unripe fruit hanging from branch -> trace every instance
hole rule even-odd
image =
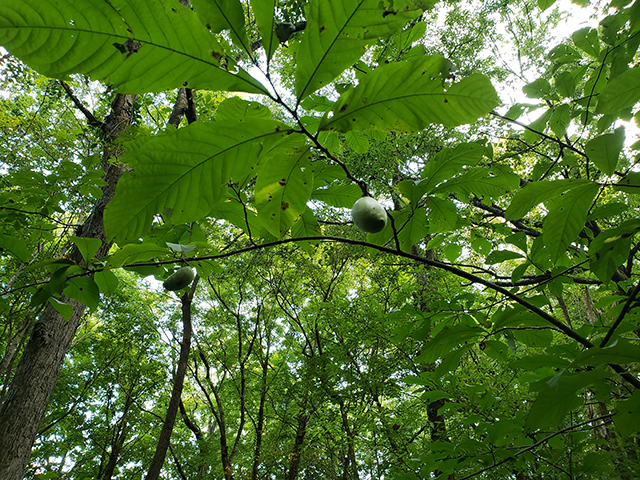
[[[195,274],[192,268],[186,266],[181,268],[174,273],[170,276],[164,281],[163,285],[165,289],[171,291],[175,291],[180,290],[186,287],[194,280]]]
[[[377,233],[381,231],[385,228],[387,221],[387,215],[385,210],[376,200],[371,197],[365,196],[357,200],[353,206],[351,214],[354,224],[361,230],[367,233]]]

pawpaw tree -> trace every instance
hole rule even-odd
[[[102,296],[117,289],[117,272],[124,268],[163,280],[185,263],[195,268],[200,279],[213,279],[226,258],[295,244],[310,252],[323,243],[353,245],[404,262],[418,286],[407,305],[397,304],[403,340],[419,340],[421,349],[410,353],[419,367],[406,373],[405,384],[422,395],[427,420],[433,427],[430,440],[402,468],[389,470],[408,478],[455,475],[465,479],[488,471],[533,474],[544,460],[561,473],[572,460],[556,454],[587,426],[606,431],[575,448],[587,474],[596,472],[601,459],[619,461],[621,455],[594,448],[604,438],[620,442],[619,452],[627,448],[638,430],[637,325],[637,242],[635,145],[622,122],[633,119],[640,96],[635,64],[640,37],[638,2],[615,2],[596,28],[581,28],[537,60],[539,75],[521,88],[529,100],[500,109],[501,98],[481,61],[475,69],[433,52],[423,40],[437,13],[432,1],[315,0],[303,5],[260,1],[59,1],[54,3],[3,0],[0,16],[0,44],[12,55],[42,75],[66,82],[75,77],[101,82],[117,93],[104,120],[96,119],[77,96],[64,89],[104,142],[101,156],[80,164],[94,172],[86,177],[85,190],[95,198],[93,208],[73,233],[64,233],[65,254],[28,267],[26,272],[39,271],[42,279],[32,283],[17,275],[4,293],[21,297],[39,316],[0,406],[0,477],[21,478],[65,356],[87,309],[97,311]],[[376,196],[387,208],[388,221],[381,231],[364,236],[338,227],[349,220],[344,213],[362,196]],[[179,89],[169,128],[130,130],[141,99]],[[32,234],[32,225],[7,218],[0,241],[19,271],[25,270],[40,239]],[[444,298],[429,294],[424,273],[412,271],[416,265],[474,285],[467,293]],[[164,462],[183,385],[177,376],[160,443],[147,477],[156,479]],[[498,416],[491,408],[501,397],[493,391],[492,367],[529,390]],[[22,197],[8,186],[3,192],[6,215],[26,214],[33,209],[10,206],[53,202],[42,188]],[[189,350],[190,308],[198,283],[181,287],[184,334],[179,364],[184,378]],[[358,476],[355,438],[346,422],[348,473]],[[236,232],[231,249],[213,240],[217,229]],[[480,383],[462,365],[481,356]],[[197,121],[197,101],[207,98],[213,113]],[[465,427],[451,443],[446,423],[460,420]],[[330,396],[341,415],[348,418],[346,400]],[[524,51],[540,53],[532,37],[518,46]],[[395,151],[396,159],[367,157],[370,152]],[[23,193],[31,178],[9,176]],[[223,475],[234,478],[229,457]],[[211,100],[216,92],[227,92],[224,101]],[[422,145],[404,145],[400,139],[413,138]],[[8,334],[6,345],[19,344],[18,337]],[[539,9],[549,9],[555,2],[537,2]],[[511,32],[527,27],[510,22]],[[601,415],[588,407],[596,401]]]

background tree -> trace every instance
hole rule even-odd
[[[0,407],[0,477],[29,477],[140,476],[152,466],[172,478],[223,476],[227,478],[568,478],[635,477],[638,423],[637,244],[635,144],[625,121],[633,119],[640,96],[637,79],[640,7],[634,1],[595,5],[598,26],[582,28],[548,50],[546,40],[560,16],[552,1],[485,3],[479,8],[459,3],[350,1],[267,4],[260,2],[154,2],[38,2],[5,0],[0,18],[0,42],[9,52],[2,128],[9,145],[2,183],[3,359],[4,390]],[[202,279],[194,296],[194,351],[185,365],[187,338],[180,341],[177,299],[141,279],[153,276],[160,281],[186,262]],[[374,195],[387,209],[387,228],[365,236],[349,224],[348,210],[361,195]],[[527,102],[499,106],[498,89],[523,81]],[[189,373],[181,402],[167,392],[177,364]],[[163,422],[171,444],[159,448],[154,439]],[[67,83],[50,82],[22,65],[21,60],[40,73]],[[500,41],[514,45],[513,63]],[[181,420],[167,428],[177,410]],[[86,80],[105,81],[107,90]]]

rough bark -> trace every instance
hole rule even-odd
[[[290,460],[289,470],[287,476],[287,480],[296,480],[298,476],[300,465],[300,456],[306,433],[307,424],[310,418],[310,413],[306,412],[301,414],[297,417],[297,421],[296,438],[295,436],[293,451]]]
[[[50,304],[46,306],[35,325],[25,348],[6,396],[0,406],[0,478],[4,480],[21,480],[29,460],[31,449],[39,428],[39,424],[44,416],[64,358],[85,310],[85,305],[72,300],[67,300],[74,310],[71,318],[66,322]],[[77,236],[100,239],[103,243],[96,255],[99,259],[107,254],[110,244],[106,240],[103,221],[104,208],[114,195],[116,185],[124,170],[124,166],[108,163],[108,158],[118,150],[113,143],[130,124],[135,95],[117,95],[112,105],[111,113],[102,126],[107,146],[103,158],[104,179],[108,183],[103,189],[103,196],[95,204],[91,214],[77,232]],[[75,248],[69,255],[77,264],[84,264],[81,254]]]
[[[174,376],[172,393],[163,424],[156,449],[145,480],[158,480],[170,444],[170,440],[173,429],[181,401],[181,395],[184,383],[191,343],[192,332],[191,313],[191,304],[197,281],[193,285],[190,292],[183,295],[181,299],[182,307],[183,335],[177,368]]]

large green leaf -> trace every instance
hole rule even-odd
[[[226,57],[222,48],[192,10],[182,7],[178,2],[134,0],[59,0],[55,2],[36,0],[5,0],[0,11],[0,44],[34,69],[47,76],[64,79],[72,73],[84,73],[95,79],[115,85],[123,92],[139,93],[164,90],[186,86],[202,89],[243,91],[254,93],[267,93],[266,89],[256,80],[235,65],[232,59]],[[227,68],[219,68],[224,58]]]
[[[100,293],[97,285],[94,280],[88,277],[78,277],[68,280],[68,284],[64,290],[65,295],[78,301],[84,304],[88,307],[93,310],[98,306],[100,299]]]
[[[600,52],[600,42],[597,29],[589,27],[586,27],[574,32],[571,37],[575,45],[593,57],[597,58]]]
[[[540,389],[537,398],[528,414],[525,426],[526,430],[545,429],[555,427],[560,424],[569,411],[583,405],[584,400],[577,397],[578,391],[591,384],[610,376],[607,372],[599,370],[585,371],[576,374],[567,374],[562,372],[543,384]]]
[[[455,193],[459,195],[475,195],[479,197],[484,197],[495,198],[501,196],[507,191],[513,188],[512,179],[505,175],[499,174],[495,176],[489,168],[483,167],[475,167],[464,172],[463,174],[444,182],[432,190],[433,193]]]
[[[23,262],[28,263],[31,257],[31,253],[25,242],[22,240],[11,236],[5,235],[0,235],[0,253],[4,250],[12,254]]]
[[[401,248],[405,251],[411,252],[412,247],[427,236],[429,232],[427,225],[426,213],[424,209],[411,210],[410,208],[406,208],[393,217]]]
[[[614,422],[618,428],[622,437],[625,438],[634,433],[640,431],[640,390],[636,390],[627,400],[623,401],[618,404],[618,413],[613,418]]]
[[[154,214],[166,213],[174,224],[192,222],[212,213],[213,206],[223,197],[225,183],[232,181],[243,184],[253,176],[259,157],[263,151],[269,152],[272,146],[290,133],[287,127],[275,121],[252,118],[248,121],[233,121],[209,123],[197,122],[170,135],[140,139],[127,145],[126,161],[132,166],[133,172],[124,175],[118,184],[115,197],[109,204],[105,213],[105,228],[109,238],[136,239],[150,226]]]
[[[407,61],[383,65],[366,75],[358,86],[342,95],[333,109],[333,116],[325,116],[320,125],[320,130],[329,130],[348,131],[352,129],[373,129],[407,131],[418,131],[433,123],[440,123],[450,127],[472,122],[491,111],[499,102],[496,92],[488,78],[480,74],[474,74],[451,86],[446,91],[440,73],[444,59],[437,56],[424,56]]]
[[[302,217],[313,188],[313,173],[310,167],[311,156],[309,147],[301,149],[292,149],[288,155],[274,156],[261,166],[256,182],[255,191],[255,199],[259,218],[271,234],[277,237],[282,237],[291,226]]]
[[[637,344],[632,343],[624,339],[617,339],[613,344],[605,348],[593,347],[583,352],[577,356],[573,363],[574,367],[586,365],[593,366],[612,363],[617,364],[623,364],[640,363],[640,349]]]
[[[587,180],[575,179],[561,179],[552,181],[542,181],[530,183],[526,185],[516,193],[511,202],[504,215],[507,220],[516,220],[521,218],[539,204],[543,202],[558,196],[572,188],[589,183]]]
[[[191,0],[191,4],[202,21],[211,31],[217,33],[224,30],[228,30],[232,39],[237,46],[244,50],[245,53],[251,54],[250,42],[245,29],[245,23],[243,7],[239,0]]]
[[[623,73],[609,82],[597,98],[598,98],[597,112],[605,114],[614,114],[623,109],[633,107],[640,99],[640,67],[635,67]]]
[[[270,59],[279,45],[279,41],[275,32],[275,20],[274,15],[278,0],[249,0],[258,25],[258,29],[262,38],[262,45],[267,54],[267,58]]]
[[[415,207],[424,195],[434,190],[437,185],[461,172],[462,166],[475,165],[482,159],[487,147],[477,143],[468,143],[459,145],[454,148],[444,148],[437,153],[434,158],[430,159],[426,164],[421,174],[422,180],[404,180],[398,183],[396,189]]]
[[[590,265],[591,270],[602,282],[608,282],[615,272],[617,268],[627,260],[632,239],[640,230],[640,220],[633,219],[622,223],[619,227],[601,232],[593,241],[589,247]]]
[[[73,243],[74,243],[80,252],[85,262],[90,263],[93,259],[93,257],[102,244],[102,240],[94,238],[78,237],[72,236],[68,239]]]
[[[431,339],[417,359],[419,362],[433,362],[467,342],[474,342],[484,331],[479,327],[473,327],[463,324],[459,324],[451,327],[446,326]]]
[[[585,147],[585,151],[591,160],[601,171],[610,176],[615,172],[618,162],[619,157],[623,147],[625,138],[625,131],[624,127],[618,127],[614,133],[606,134],[594,138],[588,142]]]
[[[413,0],[343,0],[339,1],[311,0],[306,9],[306,28],[297,56],[297,63],[295,88],[298,101],[331,82],[346,68],[352,65],[364,54],[366,45],[376,42],[380,37],[387,38],[409,21],[419,16],[422,10]]]
[[[458,220],[458,212],[454,203],[448,199],[443,199],[436,197],[428,197],[424,206],[429,210],[428,221],[428,227],[429,233],[438,233],[455,230]]]
[[[421,174],[424,179],[419,182],[419,186],[423,191],[423,193],[429,193],[441,182],[450,178],[460,172],[462,166],[474,166],[482,159],[486,149],[483,145],[476,143],[468,143],[459,145],[452,149],[446,148],[442,149],[434,158],[429,160],[425,166]]]
[[[362,191],[358,185],[352,184],[346,185],[332,185],[327,188],[319,189],[315,190],[312,195],[312,198],[323,201],[327,204],[335,207],[352,208],[353,204],[362,196]]]
[[[556,261],[565,253],[568,246],[573,242],[584,227],[589,209],[592,205],[593,200],[600,187],[596,184],[590,182],[574,188],[563,196],[556,200],[543,221],[544,230],[542,235],[545,246],[552,262]]]

